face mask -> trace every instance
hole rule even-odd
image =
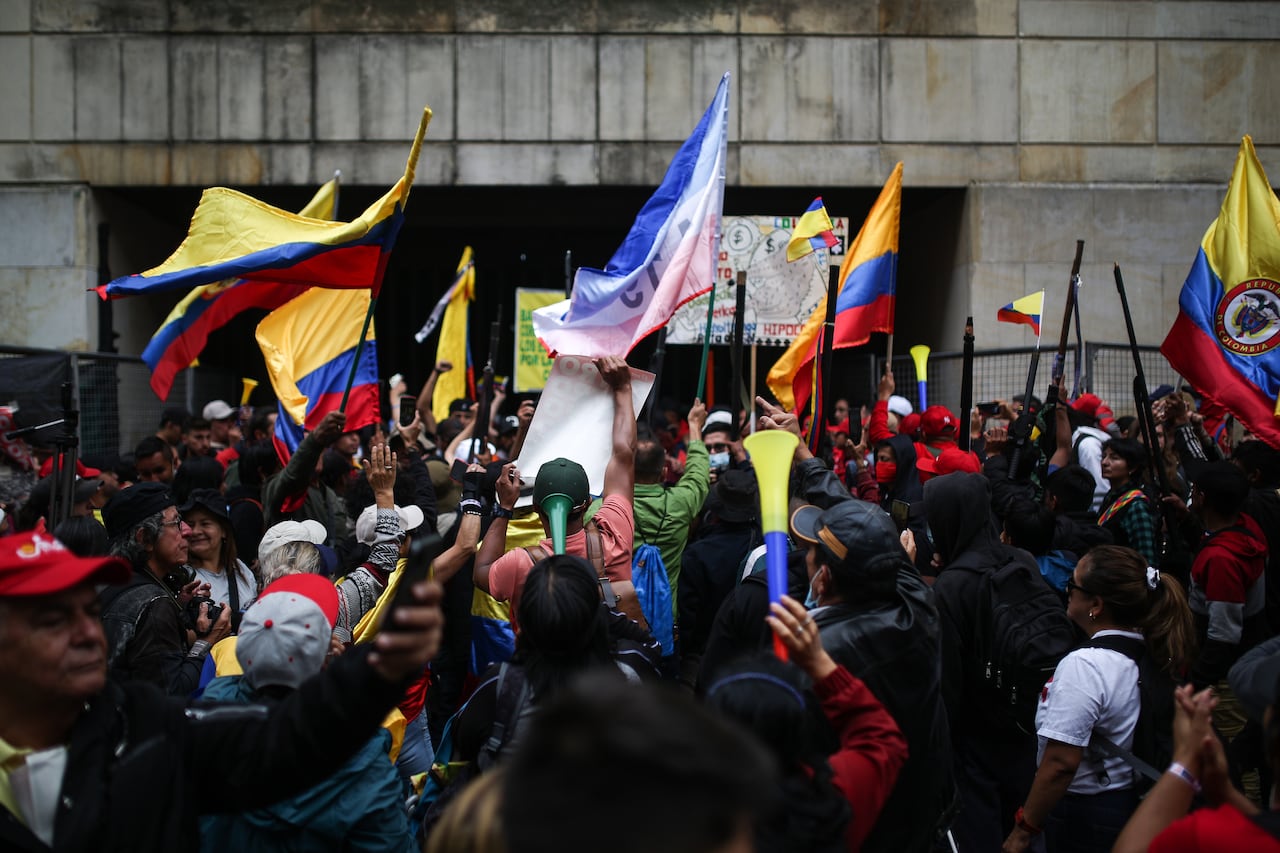
[[[804,604],[806,610],[813,610],[819,606],[819,594],[815,591],[814,583],[822,569],[819,569],[811,580]]]
[[[875,462],[875,475],[877,483],[884,485],[892,484],[896,480],[897,474],[897,468],[896,463],[890,462]]]
[[[709,454],[709,464],[712,469],[721,470],[728,468],[730,460],[729,452],[724,452]]]

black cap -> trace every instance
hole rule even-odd
[[[858,569],[887,554],[905,559],[905,552],[902,548],[899,533],[889,515],[876,504],[850,498],[826,510],[810,505],[802,506],[792,514],[791,527],[797,539],[817,546],[824,554],[829,565]]]
[[[220,521],[229,525],[231,521],[226,501],[222,494],[216,489],[203,488],[193,490],[184,504],[179,507],[179,511],[184,514],[195,509],[201,509],[210,513]]]
[[[127,534],[141,522],[171,506],[175,506],[175,501],[169,488],[164,484],[156,482],[142,482],[117,492],[102,510],[104,522],[109,536],[114,539]]]

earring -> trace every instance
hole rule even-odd
[[[1093,621],[1096,619],[1094,611],[1090,611],[1088,614],[1089,620]]]

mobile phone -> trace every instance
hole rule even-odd
[[[998,414],[1000,410],[1000,406],[998,402],[993,401],[989,402],[982,402],[977,404],[976,407],[979,413],[990,416]]]
[[[896,499],[891,502],[890,513],[891,517],[896,527],[900,532],[906,529],[908,525],[910,506],[908,502]]]
[[[450,477],[454,482],[462,483],[470,464],[464,459],[458,456],[452,464],[450,472]]]
[[[408,426],[413,422],[416,416],[416,411],[417,397],[410,395],[402,395],[400,399],[399,418],[399,424],[402,426]]]

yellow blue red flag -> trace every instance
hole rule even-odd
[[[903,164],[898,162],[842,262],[836,306],[834,348],[846,348],[864,344],[873,332],[892,333],[894,325]],[[795,340],[769,371],[766,383],[784,408],[797,412],[809,400],[815,379],[813,368],[826,311],[826,300],[824,296],[804,325]]]
[[[404,211],[431,111],[425,109],[401,179],[355,221],[339,222],[309,218],[273,207],[243,193],[223,187],[206,188],[193,216],[186,239],[166,261],[151,270],[117,279],[96,289],[104,299],[195,287],[236,278],[325,288],[371,288],[375,297],[380,289],[385,267],[404,218]]]
[[[1270,446],[1280,448],[1280,330],[1280,204],[1255,153],[1251,138],[1245,135],[1240,146],[1228,190],[1216,220],[1208,227],[1179,297],[1179,313],[1160,349],[1171,365],[1206,398],[1224,408]]]
[[[816,251],[835,247],[839,242],[833,231],[833,225],[823,203],[822,198],[818,196],[795,223],[787,248],[787,262],[793,262]]]
[[[306,430],[314,429],[328,412],[338,409],[348,380],[369,303],[369,294],[363,290],[340,290],[313,288],[273,311],[258,325],[256,334],[279,405],[274,441],[282,459],[287,459],[300,444]],[[346,430],[353,431],[378,422],[377,362],[374,325],[370,322],[346,409]]]
[[[1017,299],[997,311],[997,321],[1031,326],[1039,338],[1041,331],[1041,321],[1045,291],[1041,291]]]
[[[244,278],[197,286],[178,303],[152,337],[141,357],[152,371],[150,386],[161,400],[167,399],[176,375],[194,362],[203,350],[209,336],[243,311],[251,309],[273,310],[304,292],[306,285],[265,282],[248,282]],[[338,181],[336,177],[321,187],[299,215],[311,219],[332,220],[336,214]]]

